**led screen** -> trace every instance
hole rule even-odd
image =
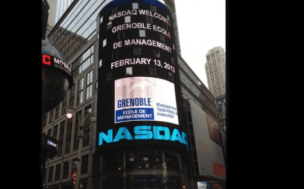
[[[199,182],[197,182],[197,188],[200,189],[207,189],[207,182],[201,181]]]
[[[179,125],[178,118],[174,84],[165,80],[156,78],[148,77],[129,77],[115,80],[115,123],[125,122],[132,121],[161,121],[175,124]]]

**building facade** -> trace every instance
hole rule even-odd
[[[225,94],[226,92],[226,66],[225,61],[226,61],[224,49],[221,47],[216,47],[208,51],[208,52],[206,56],[207,63],[206,61],[205,67],[207,78],[208,85],[210,90],[214,97],[217,97]]]
[[[47,36],[49,42],[63,54],[68,64],[72,65],[74,84],[61,104],[46,114],[44,133],[58,139],[58,152],[56,157],[47,160],[44,175],[43,187],[51,189],[72,189],[71,178],[72,172],[77,166],[77,176],[83,189],[120,188],[180,188],[183,184],[187,188],[198,188],[197,182],[202,180],[224,184],[225,180],[222,176],[209,176],[200,171],[197,159],[195,136],[192,128],[196,127],[187,116],[190,112],[186,102],[191,100],[214,120],[219,122],[219,116],[213,95],[200,80],[180,55],[180,51],[174,1],[170,0],[147,0],[143,1],[119,0],[58,1],[57,6],[59,10],[54,26]],[[155,116],[153,121],[145,119],[139,120],[128,120],[127,115],[120,121],[118,115],[114,121],[114,116],[132,110],[116,108],[121,105],[126,106],[131,102],[126,99],[134,98],[134,104],[137,97],[131,95],[124,97],[124,105],[118,100],[119,82],[128,83],[131,78],[139,83],[149,82],[157,87],[152,89],[160,91],[166,90],[158,87],[171,88],[170,98],[164,94],[159,95],[153,94],[152,97],[158,99],[162,103],[172,101],[170,106],[178,110],[176,118],[163,118]],[[68,120],[65,115],[68,109],[73,109],[76,113],[72,120]],[[137,129],[137,134],[152,140],[141,140],[136,142],[136,133],[131,133]],[[163,128],[164,132],[159,130],[159,137],[151,133]],[[166,131],[170,133],[170,140],[160,140],[167,137]],[[80,141],[78,136],[80,130],[84,134]],[[125,63],[129,59],[128,66],[122,66],[122,59]],[[124,90],[132,93],[126,85]],[[126,39],[139,39],[132,41],[123,41]],[[136,61],[138,65],[131,65],[132,61]],[[150,58],[152,66],[147,66]],[[149,98],[144,102],[149,104]],[[172,139],[172,132],[176,133]],[[175,101],[170,99],[175,96]],[[128,25],[129,21],[134,24]],[[147,108],[143,111],[149,112]]]

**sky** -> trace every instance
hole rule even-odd
[[[177,20],[181,50],[181,55],[186,62],[200,79],[207,88],[208,86],[205,69],[206,57],[207,52],[211,49],[215,47],[221,46],[226,52],[225,43],[225,21],[226,9],[225,0],[174,0],[175,4]]]

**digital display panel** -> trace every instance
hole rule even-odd
[[[175,93],[174,84],[165,80],[156,78],[146,77],[131,77],[127,78],[119,79],[115,81],[115,123],[130,121],[139,121],[143,120],[154,121],[162,121],[175,124],[178,124],[177,110]],[[166,91],[165,93],[162,91]]]
[[[137,147],[142,148],[157,147],[180,150],[188,150],[188,142],[185,121],[183,117],[182,97],[180,85],[179,66],[177,62],[176,42],[172,15],[166,3],[155,0],[119,0],[110,2],[102,8],[97,18],[97,25],[98,40],[96,44],[98,55],[96,67],[98,72],[97,125],[97,136],[96,150],[100,153],[104,153],[115,148],[129,148]]]

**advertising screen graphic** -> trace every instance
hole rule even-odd
[[[119,79],[115,81],[115,123],[125,122],[130,121],[161,121],[175,124],[179,125],[178,118],[174,84],[165,80],[156,78],[146,77],[131,77],[127,78]]]

